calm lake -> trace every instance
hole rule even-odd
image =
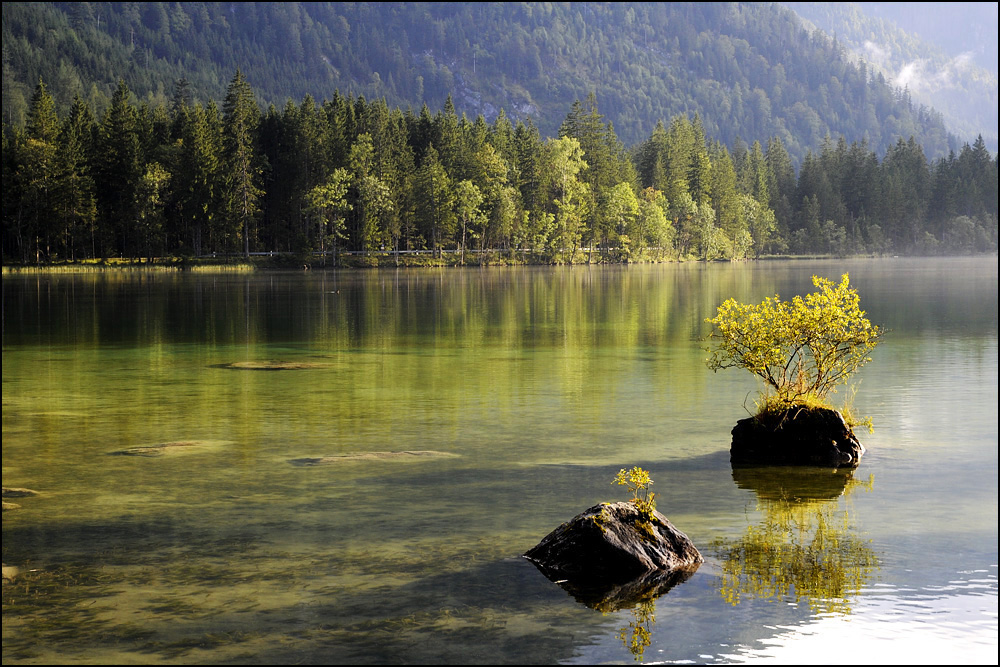
[[[3,663],[592,663],[681,662],[996,663],[998,646],[998,406],[997,266],[996,258],[791,261],[635,266],[280,272],[246,274],[142,273],[3,276],[2,431],[3,485],[35,489],[39,495],[4,498],[21,507],[3,513],[3,563],[21,571],[3,590]],[[758,385],[746,371],[710,372],[704,362],[705,321],[726,297],[748,302],[813,292],[812,274],[836,280],[847,271],[870,320],[891,330],[857,378],[854,410],[872,417],[876,430],[857,432],[868,452],[853,476],[820,469],[733,470],[729,462],[730,429],[752,409]],[[637,464],[650,471],[659,510],[696,543],[707,562],[666,594],[617,607],[577,599],[520,556],[550,531],[593,504],[628,497],[612,480],[619,469]]]

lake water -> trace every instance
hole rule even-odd
[[[997,259],[993,258],[843,260],[593,267],[552,267],[231,274],[125,273],[3,276],[3,485],[38,490],[3,515],[3,562],[21,571],[3,590],[3,663],[585,663],[686,662],[997,663],[997,580]],[[757,384],[745,371],[710,372],[704,364],[705,321],[728,296],[747,302],[811,292],[814,273],[835,280],[847,271],[871,320],[892,330],[857,377],[854,410],[874,419],[875,433],[857,433],[869,452],[852,476],[811,469],[732,470],[728,458],[731,427],[752,408]],[[597,502],[627,498],[612,481],[618,469],[635,465],[650,470],[658,508],[697,545],[707,560],[692,577],[656,598],[619,607],[583,604],[520,556],[552,529]],[[378,453],[432,451],[423,456]]]

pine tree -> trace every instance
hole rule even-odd
[[[718,143],[713,146],[712,163],[712,207],[716,214],[716,226],[723,231],[731,243],[735,243],[747,229],[747,221],[745,215],[745,209],[738,186],[738,180],[734,165],[726,148]]]
[[[540,195],[542,183],[542,143],[537,129],[529,120],[527,124],[518,121],[514,131],[513,144],[515,184],[519,191],[523,207],[529,211],[540,211],[545,204],[544,198]]]
[[[130,102],[130,90],[123,80],[119,80],[118,86],[112,98],[111,104],[103,116],[98,133],[96,157],[95,182],[97,189],[98,208],[102,225],[110,245],[103,248],[101,254],[106,257],[109,250],[121,255],[137,256],[139,245],[135,225],[139,184],[144,172],[141,161],[137,114]]]
[[[214,230],[221,213],[225,184],[222,178],[222,138],[218,110],[212,102],[206,110],[200,104],[182,111],[181,130],[182,145],[176,186],[180,223],[177,242],[180,248],[189,248],[196,256],[202,254],[206,232]]]
[[[51,243],[54,236],[58,235],[58,224],[53,199],[57,185],[57,169],[59,124],[54,101],[43,82],[39,80],[32,98],[28,113],[26,136],[18,151],[18,184],[23,196],[23,214],[18,218],[26,223],[22,228],[19,223],[22,256],[26,262],[33,247],[36,262],[40,260],[43,252],[47,259],[51,258]]]
[[[239,68],[228,86],[223,108],[224,172],[226,189],[224,202],[226,214],[224,234],[227,239],[242,238],[244,257],[249,257],[252,226],[259,211],[259,200],[264,193],[260,185],[261,170],[256,147],[258,126],[260,113],[251,88]]]
[[[74,258],[83,238],[89,237],[92,257],[94,253],[94,235],[97,212],[94,185],[88,157],[93,153],[93,133],[95,121],[89,108],[78,95],[74,100],[60,134],[58,162],[58,182],[55,203],[64,250],[69,258]]]
[[[355,179],[359,212],[358,239],[360,247],[366,254],[378,249],[383,245],[387,235],[387,217],[392,213],[394,206],[389,190],[384,181],[370,170],[359,170],[355,171]],[[360,136],[356,147],[363,142],[371,140],[366,132]],[[352,148],[352,164],[354,161],[354,152]]]
[[[435,148],[430,144],[416,176],[415,190],[417,204],[416,213],[421,227],[431,240],[431,248],[435,255],[440,255],[441,245],[455,232],[454,201],[454,194],[450,178],[440,161]]]
[[[449,93],[442,111],[437,114],[432,123],[432,141],[442,164],[449,175],[455,178],[469,178],[468,169],[468,156],[464,155],[458,117],[454,105],[451,94]]]
[[[792,204],[795,200],[796,181],[794,168],[789,155],[780,137],[775,136],[769,140],[765,157],[767,167],[768,189],[770,200],[768,204],[775,214],[777,235],[785,241],[790,233],[794,212]]]
[[[28,137],[32,139],[54,145],[59,137],[60,126],[55,106],[55,102],[43,81],[40,78],[32,96],[26,126]]]

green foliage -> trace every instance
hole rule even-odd
[[[480,224],[483,214],[480,208],[483,202],[483,197],[478,187],[472,181],[464,180],[457,184],[455,189],[456,199],[456,212],[461,224],[462,234],[460,247],[462,252],[462,260],[464,264],[466,243],[466,235],[470,227]]]
[[[325,251],[328,243],[332,245],[334,254],[336,255],[338,241],[345,239],[345,214],[353,209],[352,205],[346,200],[351,180],[351,174],[345,169],[339,168],[332,171],[327,181],[312,188],[305,196],[307,210],[317,214],[319,230],[318,236],[320,250]]]
[[[426,236],[431,239],[432,249],[436,253],[440,250],[444,240],[453,233],[456,224],[454,212],[454,200],[455,196],[452,181],[439,159],[434,147],[430,146],[416,175],[415,186],[417,203],[416,208],[416,217]]]
[[[779,297],[768,298],[758,305],[747,305],[730,298],[719,307],[717,316],[706,321],[714,326],[709,338],[715,342],[707,362],[713,371],[729,368],[743,368],[762,380],[774,395],[767,398],[762,409],[782,409],[806,402],[824,402],[828,394],[870,360],[869,355],[886,332],[866,319],[857,291],[849,287],[849,274],[844,274],[839,285],[814,275],[813,283],[820,291],[782,302]]]
[[[171,175],[159,163],[153,162],[148,165],[145,172],[140,180],[137,192],[137,228],[139,232],[140,248],[145,256],[151,260],[155,256],[154,249],[161,247],[164,222],[165,195]]]
[[[138,114],[130,99],[131,93],[125,81],[120,79],[110,106],[106,111],[97,130],[96,153],[94,157],[96,186],[100,195],[98,210],[104,228],[113,236],[114,241],[104,253],[122,256],[137,256],[139,231],[134,227],[139,188],[145,170],[139,133]]]
[[[179,79],[171,106],[137,104],[123,79],[98,122],[84,99],[77,98],[62,123],[43,82],[36,88],[25,129],[4,126],[2,255],[26,263],[93,257],[129,257],[265,251],[361,251],[369,265],[379,250],[433,250],[435,263],[466,263],[467,248],[478,263],[742,259],[780,252],[840,254],[907,251],[927,254],[989,252],[997,248],[997,162],[981,141],[931,165],[915,141],[897,141],[881,164],[865,143],[825,140],[817,153],[808,153],[797,182],[782,140],[769,140],[766,156],[758,143],[736,142],[732,155],[717,141],[708,142],[698,116],[658,124],[648,141],[636,148],[630,165],[612,127],[597,111],[595,97],[574,105],[564,123],[565,136],[544,141],[531,123],[512,126],[502,114],[491,127],[482,116],[458,119],[452,106],[434,116],[426,106],[419,115],[338,93],[318,106],[310,96],[261,116],[248,81],[237,70],[221,112],[214,102],[189,104],[188,84]],[[322,191],[339,172],[343,195]],[[144,182],[154,163],[164,173]],[[392,263],[424,261],[395,254]]]
[[[641,514],[647,517],[651,516],[655,510],[655,493],[649,491],[649,487],[654,481],[650,479],[648,471],[636,466],[627,471],[623,468],[617,474],[612,483],[621,486],[625,486],[632,495],[629,501],[635,505]]]
[[[261,169],[256,146],[257,132],[260,114],[250,84],[238,68],[229,85],[223,107],[223,137],[225,169],[225,236],[230,240],[242,239],[244,256],[249,256],[250,238],[253,232],[252,225],[260,209],[259,200],[264,193],[260,186]]]

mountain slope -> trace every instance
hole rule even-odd
[[[905,88],[917,102],[933,107],[941,112],[950,130],[967,139],[982,134],[990,151],[998,148],[997,3],[845,3],[788,2],[784,4],[828,35],[833,35],[852,53],[855,60],[863,59],[897,87]]]
[[[141,99],[165,103],[178,79],[187,78],[195,99],[220,99],[234,70],[243,69],[261,103],[282,107],[287,99],[328,98],[335,92],[386,99],[389,105],[440,108],[450,93],[459,112],[492,120],[502,107],[512,119],[532,118],[544,135],[554,135],[573,101],[594,91],[621,140],[631,145],[647,138],[657,122],[681,114],[699,114],[707,134],[731,145],[738,136],[748,141],[780,136],[796,164],[828,134],[866,142],[880,154],[902,137],[914,136],[929,157],[942,156],[961,145],[934,110],[913,104],[907,94],[848,57],[840,45],[820,34],[810,34],[792,11],[771,3],[199,3],[4,3],[3,8],[3,113],[7,122],[22,123],[32,88],[42,76],[63,110],[78,93],[98,108],[106,105],[120,76]]]

